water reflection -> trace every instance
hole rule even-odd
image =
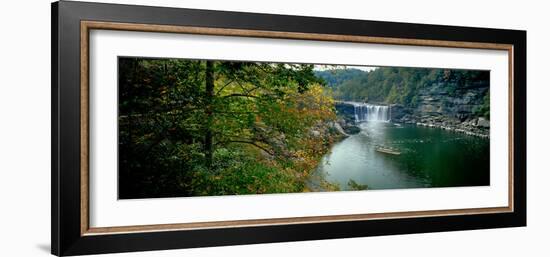
[[[320,164],[311,179],[312,190],[320,190],[319,181],[325,180],[329,182],[338,184],[341,190],[354,190],[350,185],[350,179],[360,185],[366,185],[370,189],[413,188],[429,187],[472,186],[489,185],[489,140],[450,132],[439,129],[419,127],[408,125],[400,125],[384,122],[366,122],[360,124],[361,133],[351,136],[336,144],[332,147],[331,152],[324,156]],[[390,147],[399,151],[401,155],[393,155],[375,150],[378,146]]]

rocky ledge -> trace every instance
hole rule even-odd
[[[419,113],[397,105],[392,105],[392,113],[391,121],[397,123],[414,124],[420,126],[438,128],[464,134],[486,138],[489,138],[490,134],[490,120],[483,117],[467,116],[460,118],[453,116],[446,116],[436,113]]]
[[[470,111],[468,112],[464,110],[476,109],[476,106],[468,102],[464,104],[457,103],[453,108],[448,108],[437,107],[436,101],[432,100],[432,104],[425,104],[416,108],[406,107],[396,104],[390,105],[390,121],[396,123],[413,124],[418,126],[422,126],[442,129],[479,137],[489,138],[490,126],[490,121],[483,117],[479,117]],[[339,118],[338,122],[334,122],[333,127],[342,134],[348,135],[359,133],[360,129],[356,126],[355,119],[354,109],[353,105],[340,102],[335,105]]]
[[[483,118],[469,120],[461,123],[455,124],[450,121],[442,120],[436,120],[432,119],[422,120],[421,122],[417,122],[410,120],[406,120],[396,121],[403,123],[416,124],[417,126],[421,126],[437,128],[452,131],[459,133],[486,138],[489,138],[489,125],[490,121]]]
[[[391,105],[391,121],[396,122],[414,124],[421,126],[434,127],[480,137],[489,137],[490,125],[490,121],[486,118],[480,115],[479,110],[483,109],[487,102],[486,98],[489,88],[488,82],[473,82],[460,87],[456,87],[458,91],[447,91],[444,83],[436,83],[419,91],[416,97],[414,107],[395,104]]]

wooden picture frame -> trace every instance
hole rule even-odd
[[[52,255],[72,255],[212,246],[322,239],[369,236],[522,226],[526,224],[526,31],[382,22],[199,10],[60,1],[52,4],[52,251]],[[265,38],[423,46],[477,49],[495,49],[508,51],[509,91],[508,206],[498,207],[339,215],[183,223],[174,224],[103,227],[90,227],[89,222],[89,92],[89,30],[111,30]]]

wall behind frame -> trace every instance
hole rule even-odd
[[[549,124],[545,107],[550,95],[548,84],[548,60],[550,56],[550,36],[545,25],[550,21],[544,1],[485,1],[467,0],[444,3],[435,0],[417,1],[396,0],[372,1],[342,0],[338,1],[288,0],[269,1],[177,0],[105,0],[99,2],[126,3],[223,10],[377,20],[515,29],[524,29],[528,31],[528,146],[528,228],[520,228],[454,232],[285,243],[208,248],[154,252],[154,256],[275,256],[294,256],[298,255],[333,256],[355,254],[391,256],[496,256],[516,256],[530,253],[534,256],[546,256],[550,251],[546,246],[547,231],[550,227],[550,210],[547,197],[550,193],[550,166],[547,161],[547,147],[550,143],[546,130]],[[50,32],[50,1],[46,0],[13,1],[2,8],[0,19],[2,35],[0,51],[0,169],[2,176],[0,180],[0,199],[2,203],[2,211],[0,215],[0,238],[9,241],[0,248],[0,256],[49,256],[50,226]],[[153,256],[152,252],[141,252],[106,256]]]

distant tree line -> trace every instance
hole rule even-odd
[[[415,107],[418,103],[418,93],[423,89],[436,86],[440,87],[450,95],[459,94],[463,90],[476,84],[476,82],[489,81],[489,71],[424,68],[390,67],[380,67],[368,72],[353,68],[347,69],[334,69],[330,70],[316,71],[317,75],[324,80],[327,85],[333,89],[333,95],[335,99],[349,101],[360,101],[376,103],[395,104],[401,104],[406,106]],[[487,90],[484,100],[484,107],[477,111],[481,113],[488,115],[489,99],[489,94]],[[485,86],[489,86],[486,82]]]

